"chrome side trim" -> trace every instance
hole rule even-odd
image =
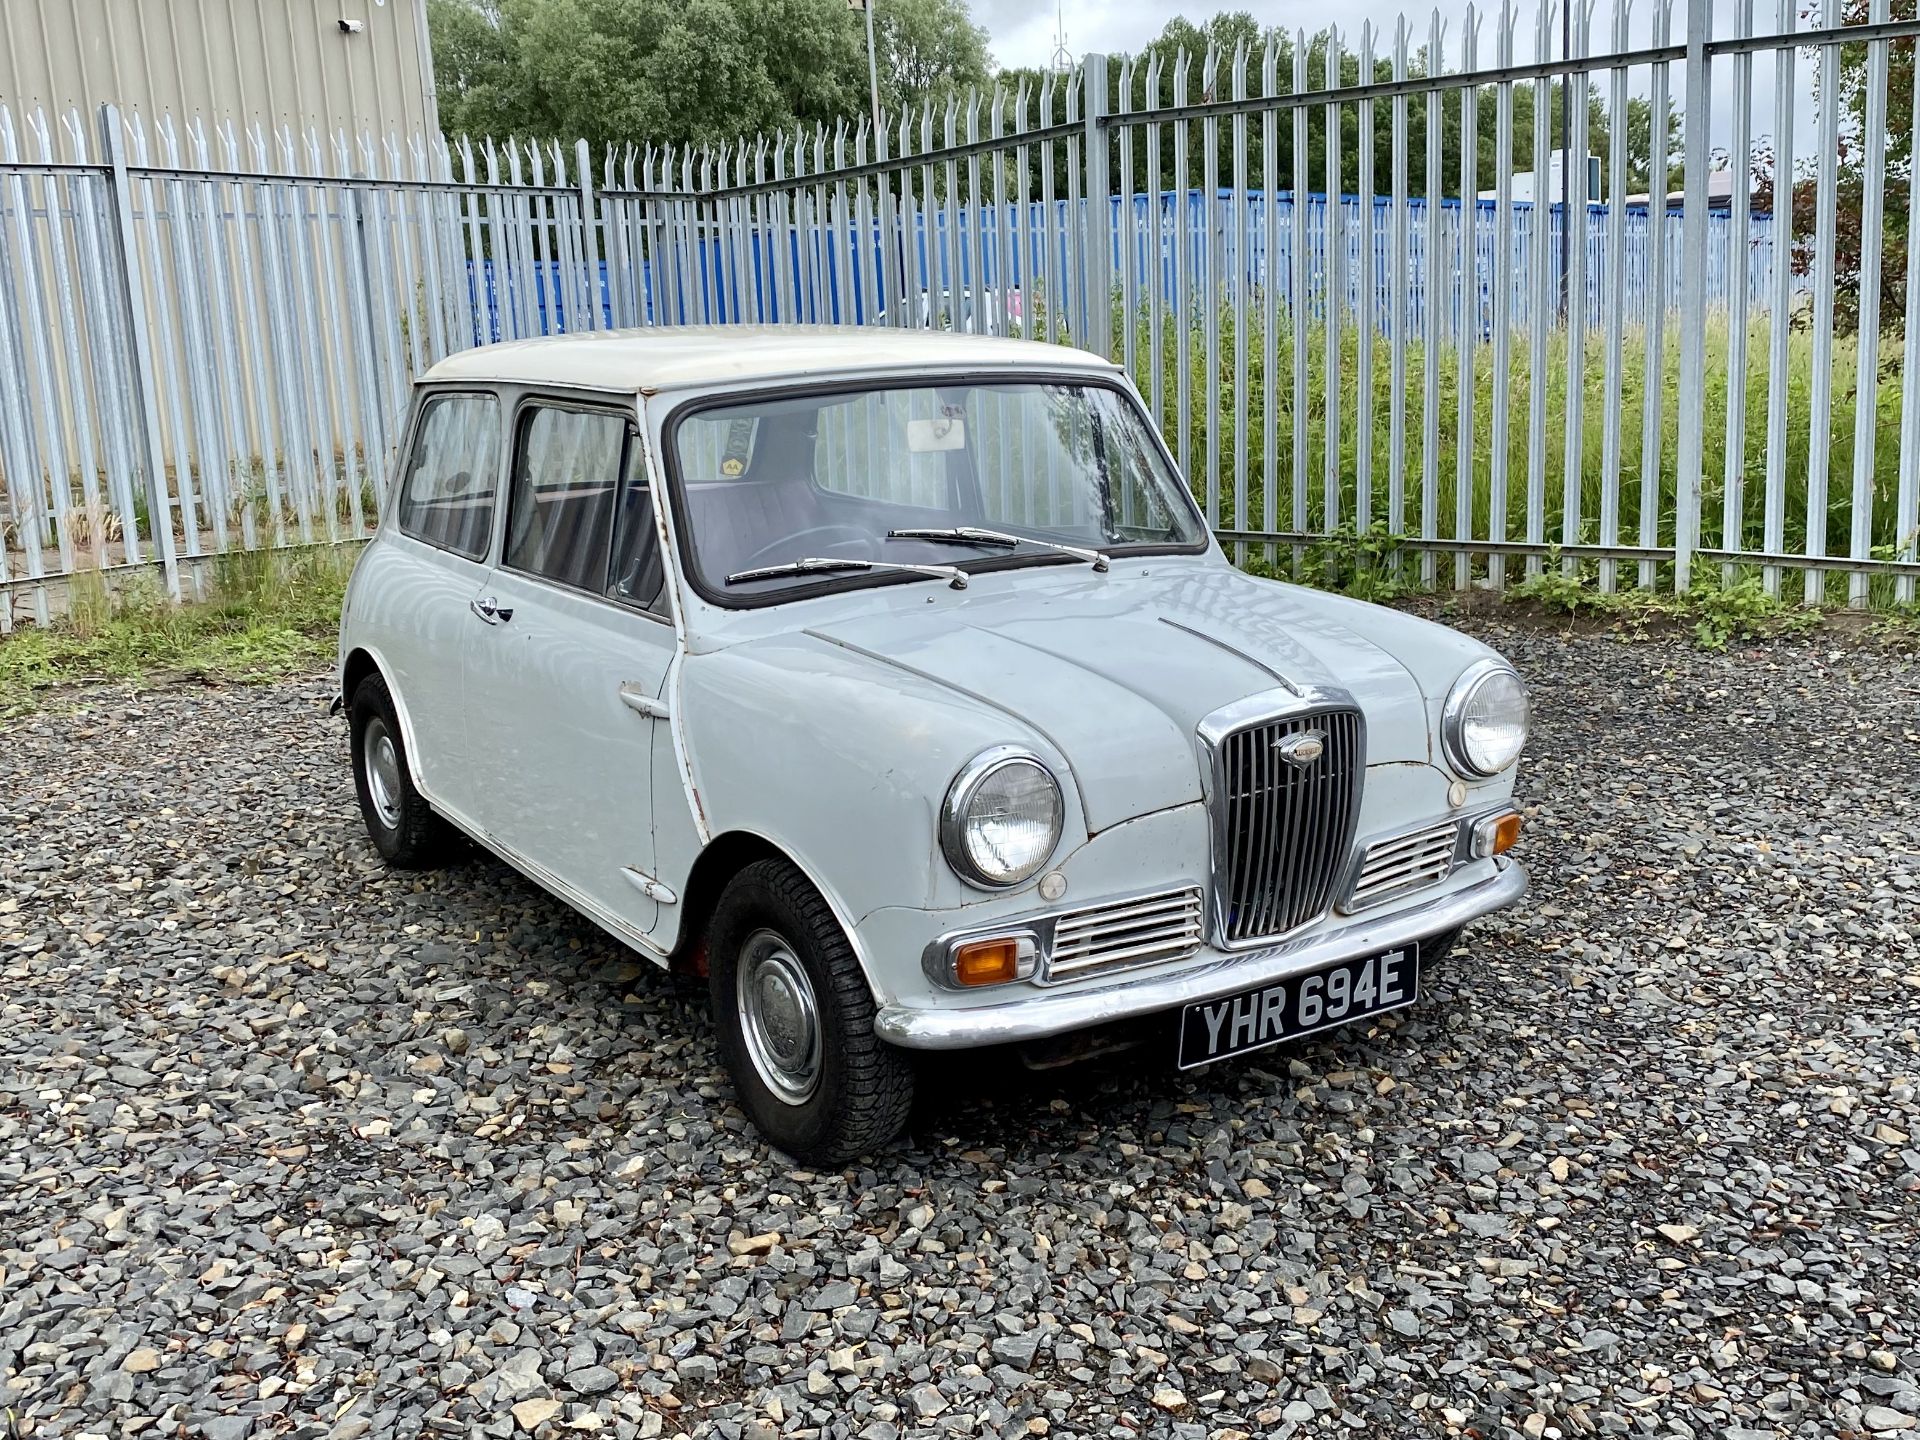
[[[633,682],[620,684],[617,692],[619,700],[630,709],[645,717],[655,719],[669,719],[672,711],[666,702],[649,694],[640,686]]]
[[[677,903],[677,894],[668,886],[630,866],[621,866],[621,875],[644,895],[662,905],[671,905]]]
[[[429,803],[436,812],[476,843],[623,942],[664,966],[669,958],[668,950],[650,937],[591,900],[549,870],[527,859],[495,839],[487,832],[454,810],[436,802],[428,795]]]
[[[874,1029],[878,1038],[907,1049],[945,1050],[1035,1040],[1218,997],[1355,957],[1442,934],[1520,900],[1529,888],[1525,870],[1516,862],[1494,862],[1498,868],[1488,878],[1415,907],[1253,952],[1202,951],[1203,959],[1170,974],[1135,977],[1104,986],[1023,993],[987,1005],[930,1007],[889,1004],[877,1013]]]

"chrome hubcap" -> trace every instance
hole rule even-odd
[[[758,1076],[773,1094],[789,1105],[803,1105],[818,1088],[821,1065],[821,1034],[816,996],[806,970],[787,941],[772,930],[756,930],[744,945],[736,976],[736,1004],[745,1045]]]
[[[381,824],[388,830],[396,830],[400,826],[402,785],[397,748],[384,719],[376,718],[369,721],[363,740],[363,755],[369,796]]]

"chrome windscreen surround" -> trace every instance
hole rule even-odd
[[[1004,936],[1032,941],[1038,953],[1039,963],[1030,983],[1045,986],[1183,960],[1199,952],[1204,940],[1205,902],[1201,886],[1189,885],[1121,896],[1053,913],[1016,917],[943,935],[926,947],[922,972],[941,989],[973,991],[991,987],[959,987],[952,977],[953,952],[970,941]]]
[[[1246,698],[1204,717],[1197,730],[1205,750],[1212,843],[1211,939],[1218,949],[1232,951],[1256,948],[1303,930],[1328,914],[1348,874],[1366,766],[1365,716],[1349,693],[1334,688],[1287,689]]]

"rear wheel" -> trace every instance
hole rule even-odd
[[[736,875],[718,901],[710,933],[710,994],[716,1032],[744,1110],[773,1145],[809,1163],[836,1164],[880,1147],[897,1136],[906,1124],[913,1097],[913,1071],[908,1056],[875,1037],[873,998],[857,959],[825,900],[793,865],[771,858],[748,865]]]
[[[377,672],[364,678],[356,689],[349,709],[352,761],[359,803],[369,836],[385,862],[397,868],[427,869],[443,860],[452,842],[452,833],[413,786],[397,712],[385,681]]]

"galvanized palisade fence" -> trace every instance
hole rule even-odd
[[[1920,572],[1920,249],[1905,252],[1905,304],[1883,306],[1880,265],[1842,273],[1841,222],[1873,257],[1916,219],[1915,134],[1842,150],[1841,62],[1854,59],[1866,134],[1885,134],[1890,59],[1910,53],[1920,26],[1875,0],[1868,24],[1806,29],[1794,0],[1739,0],[1726,33],[1713,31],[1711,0],[1660,1],[1638,42],[1623,3],[1604,19],[1576,5],[1567,59],[1552,6],[1342,37],[1297,35],[1259,51],[1111,62],[1098,54],[1037,86],[967,95],[889,123],[771,136],[692,152],[277,133],[120,116],[0,115],[0,626],[56,614],[63,580],[90,570],[154,574],[175,594],[208,554],[362,537],[382,502],[410,379],[447,352],[492,340],[621,326],[785,322],[952,326],[1071,342],[1112,355],[1132,372],[1216,528],[1237,554],[1290,563],[1380,553],[1409,580],[1498,586],[1557,564],[1612,588],[1690,585],[1702,568],[1812,601],[1913,603]],[[1631,94],[1682,117],[1684,197],[1631,203],[1625,146],[1610,147],[1597,196],[1576,163],[1566,206],[1516,196],[1515,147],[1550,150],[1549,114],[1565,75],[1621,136]],[[1816,212],[1814,234],[1796,239],[1785,186],[1772,210],[1708,203],[1715,153],[1741,182],[1763,134]],[[1588,153],[1589,105],[1573,105],[1572,154]],[[1519,96],[1532,100],[1531,137],[1515,129]],[[1810,102],[1812,153],[1794,153]]]

